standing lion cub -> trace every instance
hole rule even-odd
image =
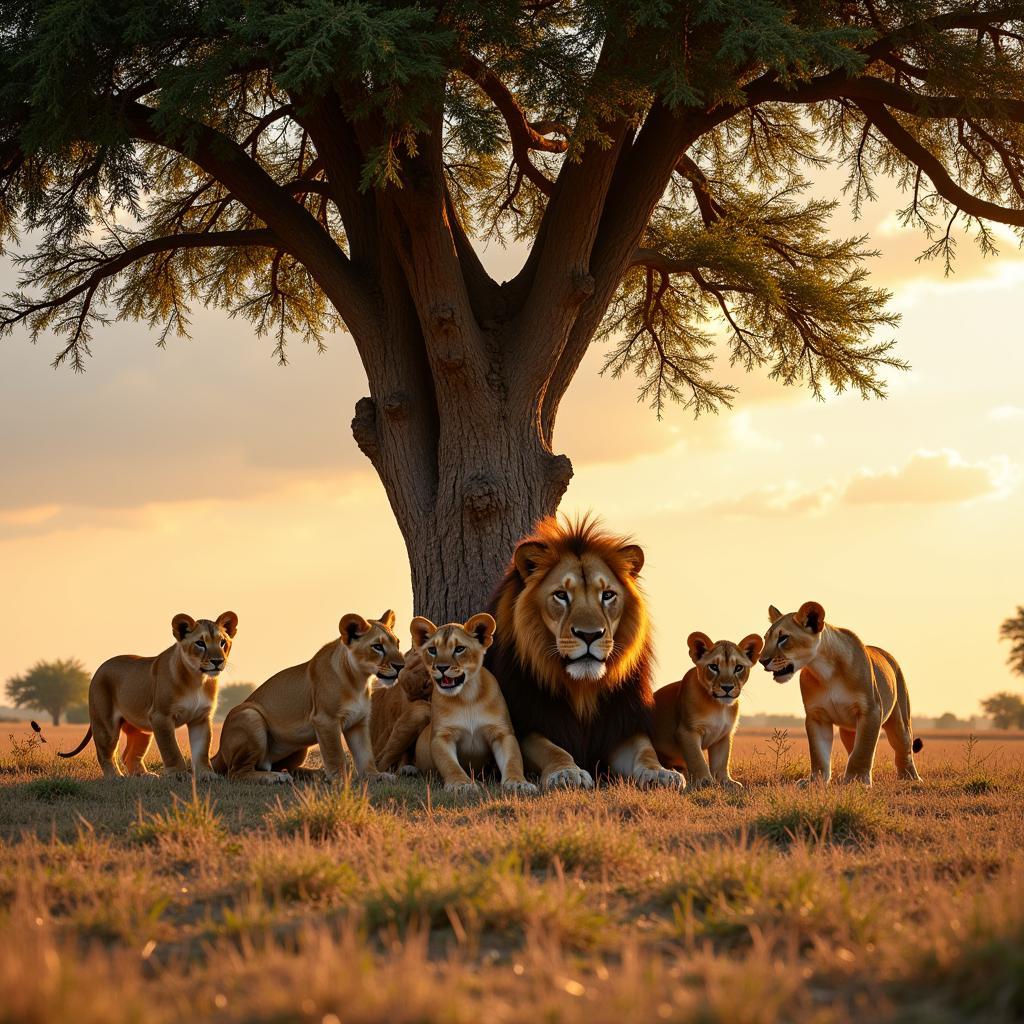
[[[434,681],[430,721],[420,734],[416,744],[416,767],[421,771],[435,770],[440,773],[448,791],[472,790],[475,784],[465,769],[480,771],[495,761],[500,771],[502,788],[507,791],[535,794],[538,788],[525,779],[521,751],[513,730],[506,704],[495,678],[483,665],[485,652],[494,639],[495,620],[486,612],[470,618],[465,624],[451,623],[438,627],[426,618],[416,617],[411,624],[412,639]]]
[[[211,777],[210,747],[212,739],[211,718],[216,701],[217,678],[226,666],[239,618],[229,610],[213,621],[178,614],[171,620],[175,644],[156,657],[117,656],[103,663],[92,678],[89,693],[90,728],[76,750],[58,755],[66,758],[78,755],[93,738],[100,766],[106,779],[120,778],[122,770],[115,757],[120,731],[125,731],[124,771],[131,775],[151,775],[143,761],[155,734],[166,772],[183,772],[188,770],[175,737],[175,727],[187,725],[195,777]]]
[[[738,698],[763,647],[762,638],[755,634],[746,637],[737,644],[727,641],[712,642],[705,633],[695,632],[688,637],[687,646],[694,665],[681,680],[658,689],[654,695],[652,742],[662,763],[668,767],[684,768],[689,786],[698,788],[716,782],[726,788],[743,788],[730,774],[731,751],[739,714]]]
[[[233,779],[268,783],[288,782],[305,760],[309,747],[318,743],[327,779],[338,780],[344,771],[343,733],[359,777],[372,779],[384,775],[378,771],[371,748],[369,725],[371,690],[375,679],[384,685],[393,685],[403,664],[397,638],[393,632],[394,612],[387,610],[379,620],[367,620],[354,612],[341,617],[338,638],[325,645],[310,661],[278,672],[229,712],[223,726],[219,751],[213,761],[213,769]]]

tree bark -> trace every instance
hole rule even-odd
[[[476,391],[471,401],[447,403],[440,415],[406,401],[376,397],[360,399],[351,427],[358,444],[375,466],[405,540],[411,571],[414,611],[437,622],[462,621],[485,608],[518,540],[542,517],[554,513],[573,473],[568,457],[553,454],[540,435],[539,395],[529,402],[511,402],[501,386]],[[424,440],[433,438],[432,458],[424,460]]]

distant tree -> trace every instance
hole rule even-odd
[[[953,729],[963,724],[956,715],[950,712],[945,712],[935,720],[935,728],[940,729]]]
[[[50,661],[39,661],[23,675],[13,677],[7,681],[8,691],[16,706],[38,709],[51,715],[54,726],[60,725],[61,716],[67,708],[87,701],[90,675],[78,659]]]
[[[222,721],[231,709],[245,700],[256,689],[256,684],[245,682],[238,682],[219,688],[217,706],[215,717],[216,721]]]
[[[1000,638],[1011,642],[1011,649],[1008,659],[1012,671],[1019,674],[1024,675],[1024,606],[1018,606],[1016,614],[1003,622],[1000,629]]]
[[[997,728],[1005,729],[1016,728],[1024,728],[1024,699],[1018,695],[1006,692],[1002,692],[985,699],[981,703],[982,708],[991,718]]]

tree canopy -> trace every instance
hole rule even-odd
[[[440,0],[425,4],[388,0],[0,0],[0,231],[12,243],[22,231],[21,285],[0,307],[0,331],[55,332],[63,341],[55,360],[82,369],[97,328],[115,317],[145,321],[166,338],[187,332],[195,303],[221,307],[272,334],[281,361],[293,336],[318,345],[342,325],[353,335],[371,390],[357,407],[352,433],[383,481],[411,551],[418,537],[444,535],[465,565],[484,559],[490,583],[510,544],[538,514],[554,511],[571,475],[570,463],[551,449],[558,405],[593,338],[607,338],[606,369],[638,375],[640,394],[660,415],[672,399],[699,413],[731,403],[735,392],[714,372],[716,354],[791,384],[880,395],[897,358],[886,292],[868,281],[869,240],[831,235],[832,202],[808,194],[808,179],[835,163],[845,170],[845,200],[858,211],[883,175],[897,179],[907,199],[900,218],[921,230],[925,255],[954,263],[956,223],[969,226],[986,252],[995,247],[990,222],[1024,227],[1024,3],[995,0]],[[496,282],[480,261],[479,243],[506,238],[526,243],[530,255],[511,281]],[[465,584],[420,556],[413,583],[443,602]],[[499,540],[495,564],[480,550],[484,534]]]
[[[1019,606],[1015,615],[1005,619],[1000,628],[1000,638],[1009,641],[1011,645],[1008,661],[1012,671],[1024,676],[1024,606]]]
[[[998,729],[1009,729],[1013,728],[1024,729],[1024,699],[1019,695],[1007,692],[1001,692],[981,701],[981,705],[986,714],[990,716]]]
[[[50,662],[40,660],[22,675],[10,678],[7,682],[7,689],[16,706],[38,709],[51,715],[54,726],[59,725],[61,716],[67,708],[86,703],[91,677],[79,659],[63,659]]]

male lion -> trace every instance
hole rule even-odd
[[[805,783],[817,780],[828,782],[831,776],[831,756],[835,725],[849,755],[843,779],[871,785],[874,756],[880,732],[883,728],[894,752],[898,778],[920,781],[913,755],[922,748],[922,740],[913,737],[908,689],[902,670],[893,656],[879,647],[865,645],[853,631],[827,624],[823,607],[818,602],[806,602],[795,612],[784,614],[773,605],[769,607],[769,627],[760,661],[778,683],[786,683],[800,670],[800,687],[805,709],[812,773]]]
[[[636,580],[645,560],[641,548],[606,532],[593,519],[561,524],[553,516],[539,522],[533,534],[520,542],[492,601],[491,611],[497,621],[497,633],[486,663],[499,680],[527,766],[539,773],[542,788],[593,787],[593,773],[605,770],[643,785],[682,787],[682,776],[661,766],[649,738],[653,698],[649,679],[651,649],[645,600]]]
[[[172,632],[176,643],[156,657],[122,655],[109,659],[97,669],[89,688],[89,729],[78,747],[59,756],[67,758],[79,754],[93,738],[100,766],[106,779],[120,778],[122,770],[116,759],[116,748],[121,730],[127,735],[123,766],[128,775],[152,775],[143,761],[155,734],[166,772],[182,773],[188,770],[175,737],[175,728],[187,724],[194,775],[207,778],[214,774],[210,763],[211,717],[216,701],[217,678],[226,666],[239,618],[229,610],[215,620],[196,620],[183,612],[172,619]]]

